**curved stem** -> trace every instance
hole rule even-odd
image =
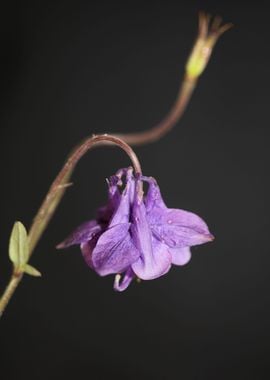
[[[130,158],[134,167],[136,173],[141,173],[141,167],[138,159],[135,153],[129,145],[119,138],[111,135],[96,135],[87,139],[72,152],[65,164],[50,187],[49,191],[38,212],[29,231],[29,243],[30,257],[41,235],[46,227],[69,184],[67,184],[75,167],[83,155],[95,145],[103,145],[112,144],[118,146],[125,151]]]
[[[199,77],[204,70],[210,58],[214,46],[219,36],[231,27],[231,23],[221,26],[221,18],[215,18],[211,26],[209,15],[204,14],[200,14],[199,19],[199,32],[192,51],[186,65],[186,72],[176,100],[168,114],[159,124],[152,128],[143,132],[127,134],[101,135],[91,137],[82,142],[71,154],[67,160],[64,166],[54,181],[35,218],[29,232],[29,236],[30,257],[42,234],[47,226],[66,190],[69,185],[68,181],[77,163],[84,154],[95,145],[101,145],[113,144],[118,146],[124,150],[129,156],[137,173],[141,172],[140,164],[134,152],[129,145],[137,145],[146,144],[157,140],[170,131],[177,122],[182,116],[186,108],[197,83]],[[14,272],[9,283],[0,300],[0,315],[2,314],[24,274]]]
[[[176,100],[171,109],[167,115],[162,121],[152,128],[139,133],[121,134],[115,134],[113,135],[120,138],[130,145],[141,145],[151,143],[159,139],[170,131],[181,118],[187,106],[195,88],[197,83],[197,78],[191,78],[185,75],[177,96]]]
[[[77,164],[87,151],[96,145],[98,146],[112,144],[117,146],[124,150],[131,160],[136,173],[141,173],[141,168],[140,163],[135,153],[129,145],[118,137],[107,135],[96,135],[88,138],[71,153],[63,167],[55,179],[50,188],[49,191],[35,217],[32,225],[29,231],[28,240],[29,238],[29,257],[31,257],[32,253],[55,211],[63,196],[67,187],[70,186],[68,182]],[[10,281],[3,294],[0,300],[0,316],[2,315],[23,276],[23,273],[19,273],[13,272]]]
[[[208,63],[218,38],[233,25],[229,23],[222,25],[222,19],[219,17],[214,17],[212,21],[210,15],[200,12],[199,17],[198,34],[189,57],[186,64],[184,79],[175,102],[168,114],[159,124],[151,129],[139,133],[125,134],[121,134],[115,135],[121,138],[130,145],[138,145],[153,142],[157,140],[170,131],[182,116],[188,104],[192,94],[196,86],[198,79],[205,69]]]
[[[140,145],[149,143],[157,140],[170,131],[183,114],[190,99],[197,82],[197,78],[189,78],[186,74],[179,91],[176,101],[166,117],[156,126],[151,129],[137,133],[106,135],[99,135],[90,137],[85,140],[73,150],[62,169],[57,176],[51,186],[41,206],[36,215],[29,231],[29,256],[30,258],[41,236],[46,228],[63,196],[67,187],[70,185],[69,180],[76,165],[82,156],[90,149],[95,146],[104,145],[116,145],[123,149],[129,156],[136,172],[141,172],[140,164],[136,155],[129,145]],[[0,300],[0,316],[1,316],[23,276],[23,272],[19,274],[13,273],[9,282]]]
[[[129,145],[140,145],[149,143],[157,140],[170,131],[183,114],[189,101],[194,89],[196,85],[197,79],[189,78],[185,76],[177,98],[173,106],[166,117],[156,126],[151,129],[138,133],[106,135],[99,135],[90,137],[86,139],[74,149],[68,158],[65,164],[53,182],[44,200],[35,217],[28,234],[29,242],[29,256],[30,258],[41,236],[46,228],[63,196],[67,187],[70,185],[69,180],[76,165],[80,159],[87,151],[95,146],[106,145],[116,145],[123,149],[129,156],[137,173],[141,172],[140,164],[136,155]],[[0,316],[1,316],[23,276],[23,272],[20,275],[13,273],[9,283],[4,292],[0,300]]]

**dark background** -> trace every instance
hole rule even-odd
[[[186,267],[175,267],[164,277],[138,285],[134,283],[122,295],[112,290],[112,277],[100,278],[85,265],[78,248],[59,253],[54,247],[79,223],[93,217],[96,207],[104,203],[106,196],[105,178],[121,167],[129,165],[127,157],[117,149],[105,148],[91,152],[80,163],[73,177],[74,185],[67,193],[31,261],[43,274],[41,280],[25,276],[1,321],[0,331],[1,361],[1,379],[127,379],[244,380],[270,379],[270,316],[269,195],[270,191],[269,72],[270,63],[269,32],[269,13],[266,1],[157,1],[153,2],[85,1],[22,1],[1,8],[1,138],[0,289],[5,288],[11,269],[7,254],[9,234],[15,220],[22,220],[28,227],[49,186],[71,148],[84,137],[92,133],[138,131],[152,126],[166,114],[176,95],[186,59],[197,31],[197,12],[202,9],[221,16],[236,25],[218,43],[208,68],[202,77],[189,107],[182,120],[171,133],[157,143],[136,149],[145,174],[157,177],[168,206],[191,210],[205,219],[216,238],[214,243],[194,248],[192,261]]]

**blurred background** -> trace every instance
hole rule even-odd
[[[136,148],[145,175],[156,176],[168,206],[193,211],[205,219],[216,239],[213,243],[194,248],[191,262],[186,267],[175,267],[165,276],[154,281],[134,283],[122,295],[112,290],[113,277],[100,278],[86,266],[77,247],[59,252],[54,247],[75,227],[83,221],[94,217],[96,208],[104,203],[106,196],[105,179],[121,167],[129,165],[128,159],[119,149],[105,148],[92,151],[81,161],[73,177],[74,186],[69,189],[48,229],[38,246],[31,263],[43,273],[41,280],[25,276],[0,323],[1,379],[117,379],[254,380],[270,378],[270,314],[269,195],[270,191],[269,74],[270,61],[268,1],[238,1],[26,1],[20,2],[11,2],[1,8],[1,68],[0,72],[1,112],[0,135],[1,189],[0,290],[7,284],[11,269],[7,251],[10,231],[15,220],[22,220],[28,227],[48,188],[73,146],[91,133],[140,131],[152,126],[166,114],[174,100],[183,74],[184,65],[197,33],[197,18],[199,9],[221,15],[226,22],[232,22],[236,26],[224,35],[217,44],[207,70],[201,78],[191,102],[181,122],[165,138],[151,145]]]

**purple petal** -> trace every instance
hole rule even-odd
[[[94,238],[87,242],[82,243],[80,247],[81,249],[81,251],[85,261],[90,268],[94,269],[93,263],[92,260],[92,253],[96,245],[99,235],[98,235],[94,237]]]
[[[103,276],[110,274],[123,272],[125,270],[135,261],[139,258],[139,252],[133,244],[129,233],[130,223],[123,223],[114,226],[110,228],[102,234],[98,240],[95,248],[92,253],[92,260],[93,266],[97,273]]]
[[[121,195],[118,186],[121,182],[121,176],[122,170],[115,174],[117,175],[111,176],[108,181],[107,179],[108,187],[108,202],[105,206],[101,207],[97,210],[97,219],[100,220],[107,222],[111,219],[112,216],[114,211],[118,206],[120,201]]]
[[[202,244],[213,240],[213,236],[211,235],[205,222],[195,214],[179,209],[168,209],[158,213],[152,213],[148,219],[153,233],[155,237],[167,244],[170,247],[184,247]]]
[[[57,245],[58,250],[59,249],[66,248],[73,245],[80,244],[84,243],[90,240],[95,236],[100,233],[103,229],[102,225],[97,223],[95,219],[90,221],[84,222],[83,224],[78,227],[72,232],[70,236],[61,243]]]
[[[152,177],[144,177],[143,175],[142,180],[148,183],[149,185],[148,191],[146,196],[144,200],[147,214],[155,210],[163,209],[167,208],[162,198],[159,187],[157,184],[156,180]]]
[[[118,274],[115,276],[114,287],[115,290],[121,292],[125,290],[129,285],[134,278],[136,276],[131,268],[128,268],[124,275],[124,276],[121,280],[121,276],[122,275]]]
[[[132,264],[132,268],[135,273],[140,279],[147,280],[155,279],[164,275],[170,270],[172,262],[172,258],[171,253],[169,247],[155,239],[153,239],[153,248],[151,254],[148,251],[147,255],[141,255],[137,261]]]
[[[130,219],[130,204],[132,200],[134,192],[134,179],[132,178],[128,178],[127,181],[125,188],[122,193],[120,198],[119,205],[116,209],[114,213],[110,222],[109,227],[111,227],[115,225],[124,223],[128,223]]]
[[[191,252],[189,248],[187,247],[183,247],[185,248],[171,248],[169,249],[172,256],[172,264],[182,266],[186,264],[190,261],[191,257]]]
[[[140,200],[139,190],[136,190],[135,198],[132,216],[132,223],[131,232],[134,243],[140,253],[140,256],[136,262],[132,265],[132,269],[139,278],[146,280],[154,279],[161,276],[167,272],[171,265],[171,256],[168,247],[157,241],[153,244],[151,231],[146,218],[146,213],[145,206],[141,198]]]
[[[197,245],[213,240],[213,236],[211,235],[205,222],[195,214],[179,209],[171,209],[167,208],[161,196],[160,190],[154,178],[148,177],[143,177],[143,179],[149,183],[148,195],[145,198],[145,202],[147,213],[147,217],[154,236],[166,244],[170,247],[183,247]]]
[[[109,201],[110,201],[115,205],[113,206],[117,206],[120,200],[121,192],[120,194],[119,186],[123,185],[122,177],[125,176],[126,178],[126,183],[134,182],[133,171],[133,169],[134,168],[131,167],[127,168],[119,169],[115,175],[111,176],[107,182],[108,182],[109,187],[108,191],[108,195]]]

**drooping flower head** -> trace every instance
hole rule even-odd
[[[190,247],[211,241],[214,237],[210,233],[206,224],[201,218],[190,212],[178,209],[171,209],[167,208],[161,196],[159,188],[154,178],[140,175],[134,175],[132,167],[120,170],[108,180],[108,204],[97,210],[97,219],[86,222],[78,227],[65,241],[58,245],[58,248],[65,248],[76,244],[80,245],[82,253],[87,264],[101,276],[116,274],[114,285],[115,290],[122,291],[128,287],[134,277],[144,280],[149,280],[157,278],[167,273],[172,265],[184,265],[191,259]],[[145,196],[143,192],[143,182],[148,183],[148,190]]]

